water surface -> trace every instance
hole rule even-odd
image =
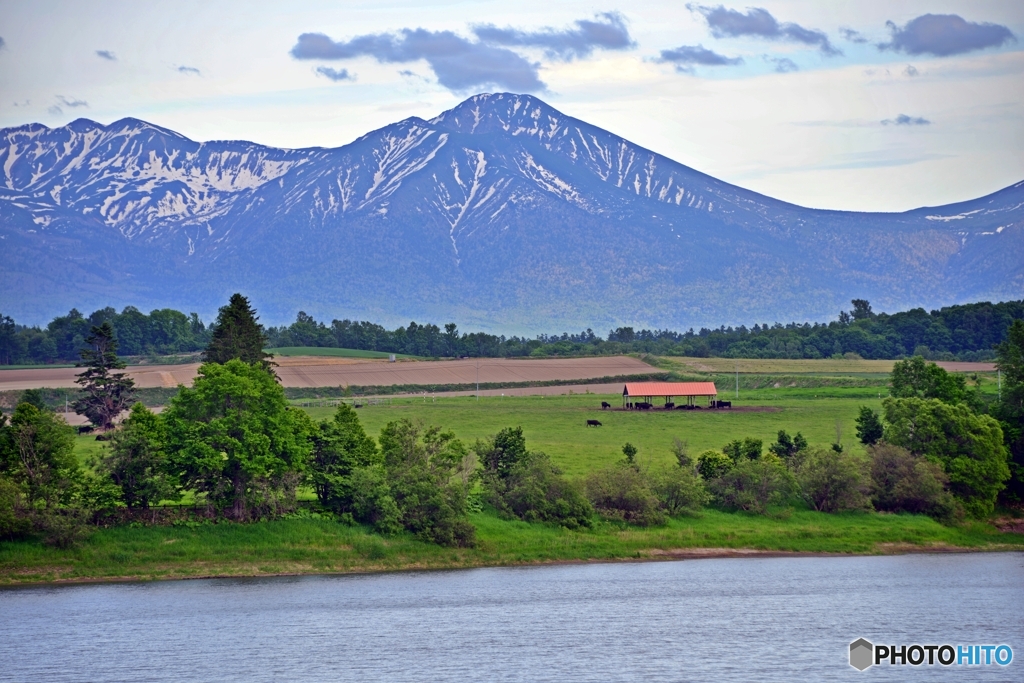
[[[1024,680],[1024,553],[858,557],[721,559],[335,576],[229,579],[0,589],[0,681],[619,681]],[[849,643],[860,636],[876,643],[1005,643],[1014,647],[1015,661],[1008,667],[874,667],[861,674],[847,665]]]

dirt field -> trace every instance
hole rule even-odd
[[[277,372],[285,387],[319,387],[326,386],[420,384],[456,384],[576,380],[657,372],[654,368],[634,358],[621,356],[613,357],[562,359],[492,359],[389,363],[385,361],[323,357],[304,357],[278,358]],[[77,368],[0,370],[0,391],[34,388],[73,388]],[[173,388],[179,384],[190,385],[198,368],[197,364],[166,366],[135,366],[127,369],[140,388],[163,387]]]

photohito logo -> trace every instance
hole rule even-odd
[[[850,643],[849,664],[861,672],[873,665],[885,664],[900,666],[906,665],[919,666],[925,664],[946,666],[954,665],[985,666],[989,665],[1008,666],[1013,660],[1013,649],[1007,645],[918,645],[874,645],[862,637]]]

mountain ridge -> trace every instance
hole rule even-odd
[[[0,130],[0,241],[11,257],[0,273],[0,310],[21,319],[47,318],[61,309],[119,302],[146,307],[171,306],[210,314],[235,289],[249,294],[270,321],[281,322],[301,309],[323,317],[369,317],[389,324],[412,318],[455,319],[483,328],[518,332],[627,325],[680,328],[765,319],[824,319],[854,297],[870,298],[879,310],[942,305],[980,299],[1021,298],[1024,288],[1024,181],[969,202],[886,214],[807,209],[726,183],[554,109],[535,97],[501,93],[475,96],[430,120],[412,117],[367,133],[343,147],[281,149],[244,141],[197,141],[129,116],[105,127],[83,118],[57,129],[34,124]]]

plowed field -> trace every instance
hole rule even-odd
[[[432,361],[404,361],[393,363],[384,361],[321,357],[278,357],[277,373],[285,387],[452,384],[492,383],[579,380],[656,372],[650,365],[631,357],[609,357],[561,359],[495,359]],[[33,388],[73,388],[77,368],[44,368],[0,371],[0,391]],[[198,364],[159,366],[132,366],[127,369],[140,388],[174,387],[180,384],[190,385],[195,376]]]

